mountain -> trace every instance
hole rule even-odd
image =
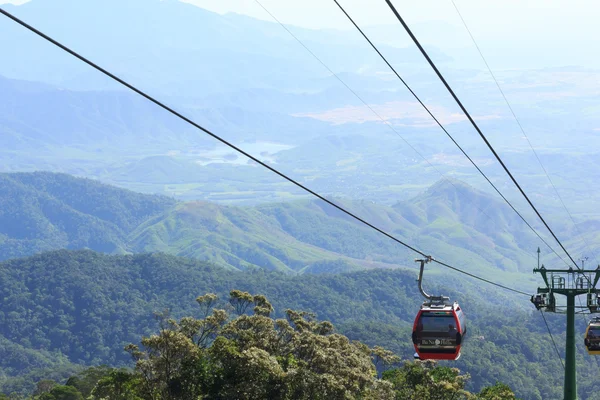
[[[155,329],[152,312],[169,307],[178,316],[193,313],[194,297],[213,290],[223,297],[232,288],[267,294],[279,310],[289,307],[317,312],[320,318],[333,320],[348,337],[391,348],[405,357],[411,356],[408,328],[421,300],[414,282],[416,274],[396,267],[411,266],[413,255],[390,240],[354,222],[346,215],[318,201],[265,204],[253,207],[233,207],[204,202],[177,203],[168,198],[138,194],[85,179],[50,173],[0,174],[2,253],[5,258],[57,248],[90,248],[107,252],[166,252],[201,258],[195,260],[160,254],[113,256],[86,251],[57,251],[0,263],[2,311],[0,315],[0,342],[5,343],[0,364],[5,377],[0,380],[2,387],[19,387],[25,379],[34,380],[52,369],[56,377],[68,376],[81,365],[104,363],[123,365],[128,359],[119,349]],[[374,224],[440,259],[483,277],[531,292],[538,283],[529,273],[533,261],[527,240],[533,240],[505,205],[459,181],[440,182],[412,201],[386,207],[367,201],[332,199]],[[523,312],[529,301],[490,287],[485,290],[462,275],[430,265],[425,282],[428,291],[441,292],[460,301],[472,322],[471,356],[464,355],[457,366],[472,374],[474,388],[492,384],[498,379],[508,383],[525,399],[558,398],[555,384],[561,371],[548,350],[550,344],[538,317]],[[596,386],[585,370],[582,374],[582,392],[589,393]],[[497,223],[491,228],[481,210],[492,216]],[[560,341],[565,331],[561,328],[554,333]],[[371,269],[347,274],[339,273],[360,268]],[[222,266],[209,265],[206,260],[215,261]]]
[[[499,256],[497,265],[507,269],[520,269],[522,264],[529,262],[523,256],[527,253],[533,254],[540,241],[517,214],[504,202],[486,193],[475,190],[463,182],[452,179],[440,180],[411,202],[397,204],[394,208],[403,211],[410,216],[410,221],[419,227],[418,235],[424,237],[433,236],[449,244],[453,244],[469,250],[476,254],[490,254],[490,249]],[[541,230],[539,224],[533,224],[537,231]],[[514,253],[515,249],[522,250],[522,254]]]
[[[16,174],[0,174],[4,189],[0,194],[0,201],[4,204],[1,227],[3,259],[33,254],[40,251],[64,248],[75,249],[86,248],[109,253],[136,252],[162,252],[210,261],[237,269],[255,267],[291,272],[327,272],[328,265],[335,271],[363,268],[387,268],[407,265],[413,256],[410,251],[321,201],[313,200],[266,204],[249,207],[227,206],[209,202],[177,202],[164,197],[138,194],[85,179],[50,173],[20,173]],[[380,228],[444,261],[466,265],[466,270],[488,277],[494,277],[501,271],[524,288],[531,282],[530,269],[538,239],[525,227],[505,204],[459,181],[442,181],[413,200],[390,207],[369,202],[335,198],[335,202]],[[546,254],[544,261],[553,262]]]
[[[403,266],[413,257],[408,250],[321,201],[304,200],[295,202],[263,204],[251,207],[226,206],[205,202],[191,202],[183,203],[163,214],[143,223],[129,236],[130,250],[135,252],[160,251],[182,256],[204,259],[239,269],[251,265],[264,268],[302,272],[314,271],[317,264],[343,259],[346,266],[369,268]],[[532,281],[530,270],[536,264],[536,247],[543,247],[542,262],[552,265],[560,261],[505,203],[458,180],[445,180],[437,183],[412,200],[398,203],[393,208],[372,202],[335,198],[333,201],[380,228],[422,250],[431,252],[438,259],[465,266],[467,270],[493,278],[501,271],[525,289]],[[571,248],[584,250],[579,239],[568,242]],[[534,222],[533,227],[544,235],[543,229]],[[588,232],[593,225],[592,219],[585,226]],[[323,266],[316,269],[324,272]]]
[[[291,36],[275,22],[266,22],[234,14],[224,16],[178,1],[143,0],[107,1],[94,0],[83,3],[73,0],[34,0],[20,6],[2,5],[9,11],[121,76],[135,78],[135,83],[154,93],[168,95],[200,97],[245,88],[276,88],[282,91],[290,91],[324,89],[319,79],[331,75],[295,42]],[[74,89],[100,89],[115,88],[113,84],[94,71],[58,51],[42,40],[34,37],[15,24],[0,25],[0,43],[7,51],[7,58],[0,68],[0,74],[13,78],[42,81]],[[374,56],[359,36],[337,31],[320,31],[292,27],[295,35],[302,40],[335,71],[357,71],[366,64],[363,60]],[[409,50],[386,46],[381,47],[391,59],[406,62],[420,61],[419,55]],[[450,58],[433,49],[437,59],[446,60]]]
[[[102,176],[105,181],[132,183],[177,183],[183,169],[187,168],[188,181],[195,175],[211,173],[195,163],[216,150],[217,143],[203,132],[189,125],[135,93],[119,91],[74,91],[37,82],[10,79],[0,76],[0,91],[5,95],[0,98],[0,171],[48,170],[80,174],[90,177]],[[329,124],[306,117],[295,117],[284,113],[251,111],[230,105],[200,107],[196,104],[176,107],[179,111],[233,141],[243,148],[264,142],[277,135],[277,142],[288,148],[308,140],[326,131]],[[155,163],[157,156],[167,160],[174,154],[180,157],[172,162],[187,164],[174,173],[173,168],[166,169]],[[254,131],[253,140],[248,140],[247,130]],[[162,170],[172,175],[159,176]],[[219,171],[217,175],[226,175],[227,171]]]
[[[167,214],[149,221],[142,225],[130,235],[130,249],[135,252],[160,251],[207,260],[223,265],[229,265],[241,270],[253,266],[261,268],[285,271],[299,271],[313,263],[326,260],[335,260],[342,257],[343,252],[337,253],[320,248],[294,238],[281,229],[276,220],[267,218],[256,210],[224,206],[203,202],[191,202],[180,205]],[[355,263],[352,268],[358,268]]]
[[[0,260],[32,254],[42,251],[61,248],[92,248],[98,251],[111,252],[123,252],[126,248],[126,236],[128,232],[145,220],[173,206],[174,201],[164,197],[139,194],[101,184],[97,182],[61,174],[39,172],[35,173],[0,174]]]
[[[274,316],[281,317],[286,309],[302,310],[316,313],[320,320],[329,320],[352,339],[389,348],[405,359],[411,359],[410,326],[422,299],[415,283],[416,271],[396,270],[376,270],[334,275],[308,275],[296,276],[254,269],[244,272],[231,271],[199,261],[158,254],[110,256],[87,251],[67,251],[63,250],[0,263],[2,311],[0,315],[0,336],[11,343],[6,349],[21,357],[0,358],[0,368],[5,376],[0,381],[1,389],[17,386],[14,379],[53,368],[43,363],[42,356],[62,362],[65,377],[70,375],[68,363],[83,365],[106,363],[113,365],[128,365],[129,358],[122,348],[129,343],[139,343],[140,337],[155,332],[158,328],[153,312],[169,308],[172,316],[199,315],[195,297],[209,292],[216,293],[221,298],[216,307],[226,307],[229,290],[237,289],[267,296],[275,308]],[[475,390],[500,380],[509,384],[522,399],[559,399],[562,392],[560,386],[562,371],[540,316],[520,310],[529,299],[508,294],[487,286],[484,292],[479,286],[455,276],[427,279],[427,289],[441,291],[460,301],[469,321],[469,331],[461,359],[455,363],[442,363],[471,374],[470,386]],[[598,389],[593,360],[584,355],[583,342],[578,342],[579,388],[583,399]],[[548,315],[556,340],[563,340],[565,332],[558,322],[561,317]],[[32,382],[20,383],[21,388],[32,388]],[[585,328],[578,318],[578,332]],[[40,359],[27,362],[33,355]]]
[[[197,145],[203,142],[197,138],[203,138],[196,131],[151,103],[131,93],[114,91],[96,92],[74,92],[34,82],[18,81],[0,77],[0,89],[4,95],[0,100],[0,145],[4,151],[15,151],[26,152],[44,150],[50,154],[66,147],[72,152],[76,149],[81,149],[98,156],[98,151],[121,154],[126,149],[131,149],[142,144],[146,149],[154,147],[166,147],[169,143],[176,142]],[[110,147],[119,141],[120,147]]]

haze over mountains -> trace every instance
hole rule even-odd
[[[190,116],[203,125],[326,194],[370,200],[390,205],[413,197],[440,179],[440,173],[453,175],[485,191],[491,190],[443,133],[431,121],[363,41],[347,31],[292,29],[295,34],[395,130],[388,127],[277,24],[234,14],[222,16],[178,1],[136,0],[103,2],[49,1],[34,0],[20,6],[2,6]],[[248,161],[132,94],[7,20],[0,24],[0,44],[7,54],[0,67],[3,95],[0,116],[0,171],[51,170],[91,177],[138,191],[164,194],[181,198],[246,204],[295,198],[302,194],[272,176],[251,166]],[[598,121],[595,105],[597,73],[589,68],[571,67],[536,71],[496,71],[530,139],[578,222],[595,213],[594,203],[600,199],[587,183],[597,178],[596,152]],[[489,77],[480,71],[460,68],[455,56],[429,49],[491,140],[546,212],[555,213],[559,219],[567,217]],[[415,49],[386,46],[381,49],[445,125],[497,184],[504,185],[506,177],[430,73]],[[519,195],[509,184],[504,187],[512,201],[520,202]]]
[[[32,391],[36,380],[51,377],[61,381],[85,364],[129,365],[122,346],[154,331],[152,312],[168,306],[178,316],[191,312],[195,296],[213,291],[222,297],[236,288],[273,297],[278,318],[286,307],[299,307],[332,321],[351,339],[391,347],[405,359],[413,356],[408,332],[420,300],[415,283],[414,253],[304,192],[5,19],[0,19],[0,366],[0,390]],[[21,6],[1,6],[166,103],[190,118],[394,236],[463,270],[529,293],[541,283],[531,274],[538,246],[547,265],[564,265],[491,188],[356,32],[288,27],[321,61],[316,60],[278,24],[235,14],[220,15],[177,0],[33,0]],[[598,149],[600,73],[584,66],[494,71],[528,136],[524,138],[489,75],[458,47],[435,48],[427,38],[428,50],[501,156],[571,253],[595,259],[600,249],[600,195],[593,183],[600,179]],[[561,368],[554,358],[546,332],[525,296],[481,286],[456,272],[433,265],[428,271],[427,286],[462,300],[475,336],[458,366],[473,375],[474,389],[503,379],[525,399],[559,399]],[[389,27],[368,27],[381,50],[465,150],[548,243],[558,247],[414,49],[384,33]],[[580,393],[591,399],[600,390],[592,363],[579,343],[578,364],[585,366]],[[565,338],[559,317],[550,320],[559,341]]]

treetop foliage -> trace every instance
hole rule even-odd
[[[184,317],[176,321],[166,312],[157,314],[159,332],[142,338],[141,345],[129,344],[126,349],[136,363],[133,371],[102,366],[88,369],[68,379],[65,385],[60,385],[51,380],[40,380],[31,399],[38,400],[123,400],[127,399],[170,400],[224,399],[255,400],[343,400],[362,399],[383,400],[408,399],[423,400],[476,400],[515,399],[514,394],[506,385],[500,384],[483,389],[480,394],[473,394],[464,389],[469,375],[462,375],[458,369],[440,366],[433,362],[406,362],[400,365],[400,359],[379,346],[372,348],[336,332],[334,325],[327,321],[318,321],[313,314],[301,311],[287,310],[284,318],[274,319],[268,315],[273,308],[266,297],[232,289],[229,296],[230,310],[206,307],[216,300],[216,295],[211,293],[197,298],[205,318]],[[374,362],[383,362],[388,368],[380,377]]]

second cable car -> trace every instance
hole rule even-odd
[[[457,302],[450,303],[448,297],[442,296],[430,296],[422,290],[422,278],[425,263],[431,261],[430,257],[425,260],[416,260],[422,264],[419,276],[419,290],[428,301],[423,303],[414,321],[412,339],[416,353],[415,357],[424,360],[456,360],[460,357],[463,338],[467,331],[465,314]]]
[[[584,343],[589,355],[600,355],[600,318],[595,316],[589,323],[585,333]]]

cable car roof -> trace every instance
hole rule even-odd
[[[458,302],[454,302],[453,304],[443,303],[428,302],[424,302],[421,306],[421,310],[444,311],[454,311],[460,309]]]

